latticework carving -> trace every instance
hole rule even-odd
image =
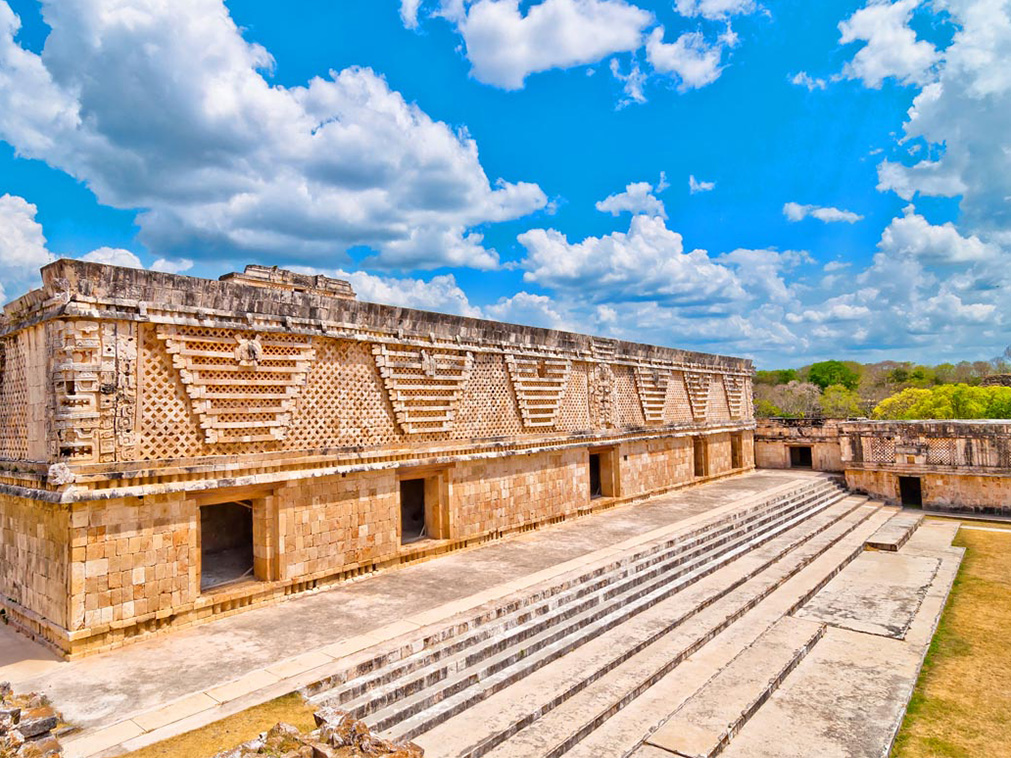
[[[737,375],[724,375],[723,380],[726,393],[729,414],[731,419],[738,419],[743,417],[744,399],[746,382],[745,377]]]
[[[707,418],[707,410],[709,399],[709,390],[711,377],[710,373],[685,371],[684,379],[694,420],[698,422],[705,422]]]
[[[932,438],[928,440],[927,463],[933,465],[943,465],[950,466],[956,464],[957,456],[957,440],[950,438]]]
[[[311,367],[307,384],[299,400],[287,438],[283,443],[284,449],[317,449],[338,446],[356,445],[375,446],[402,442],[403,436],[395,422],[392,408],[385,395],[382,380],[377,370],[370,345],[366,343],[332,339],[316,339],[315,344],[317,356]]]
[[[672,369],[661,367],[637,365],[635,369],[636,386],[642,407],[644,417],[647,423],[658,423],[663,422],[668,388],[673,373]]]
[[[479,353],[474,356],[474,368],[458,414],[458,422],[452,434],[459,438],[504,436],[521,434],[524,428],[517,404],[511,390],[506,366],[502,354]],[[565,428],[586,428],[586,399],[585,381],[580,399],[573,403],[568,396],[563,402],[559,418],[559,426]],[[568,412],[571,407],[578,408],[582,426],[568,427]],[[575,369],[569,383],[569,395],[578,387]]]
[[[392,348],[385,345],[374,345],[373,352],[377,368],[382,378],[399,426],[408,434],[446,432],[452,429],[459,404],[473,368],[473,353],[422,348]]]
[[[566,359],[522,357],[506,353],[506,362],[520,412],[525,428],[546,428],[555,426],[561,400],[565,393],[571,369],[571,362]]]
[[[310,366],[316,355],[309,337],[287,334],[261,334],[200,327],[161,326],[157,332],[158,338],[164,340],[198,417],[208,443],[235,442],[260,442],[284,439],[291,420],[291,414],[305,384]]]
[[[590,375],[594,365],[586,362],[575,362],[572,366],[564,397],[561,402],[556,425],[556,430],[569,432],[586,431],[590,430],[593,424],[590,412]],[[513,408],[517,407],[514,401]]]
[[[612,369],[614,374],[613,387],[613,394],[616,414],[615,425],[619,427],[642,427],[646,424],[641,404],[632,367],[628,366],[616,366]]]
[[[191,410],[189,398],[169,355],[165,343],[157,338],[154,327],[146,326],[143,331],[141,353],[143,372],[141,384],[140,458],[154,460],[197,456],[208,453],[204,437]]]
[[[870,459],[873,463],[880,464],[894,464],[896,455],[895,442],[892,438],[874,437],[870,439]]]
[[[0,340],[0,456],[12,459],[28,459],[28,430],[27,421],[28,401],[27,397],[28,391],[26,369],[26,357],[17,337],[11,337]]]
[[[665,423],[690,423],[694,420],[683,374],[675,370],[669,380],[663,418]]]
[[[710,380],[709,391],[709,400],[706,417],[708,421],[724,421],[729,420],[730,416],[727,395],[721,376],[713,375]]]

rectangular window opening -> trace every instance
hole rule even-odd
[[[254,578],[253,525],[252,502],[240,501],[200,506],[200,538],[201,566],[200,587],[202,592],[215,588]]]
[[[426,480],[420,477],[419,479],[400,480],[401,512],[401,544],[409,544],[429,537],[426,519]]]
[[[791,468],[813,468],[812,448],[809,446],[795,446],[790,448],[790,460]]]
[[[903,506],[920,508],[923,504],[922,497],[922,485],[920,477],[899,477],[899,483],[901,502]]]

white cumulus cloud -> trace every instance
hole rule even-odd
[[[627,185],[625,191],[611,195],[603,200],[597,202],[595,206],[598,211],[607,213],[616,216],[624,212],[635,214],[646,214],[663,218],[667,217],[663,202],[653,194],[655,190],[649,182],[636,182]]]
[[[994,258],[999,252],[996,247],[983,242],[975,235],[963,237],[951,222],[940,225],[932,225],[923,216],[916,214],[913,206],[908,206],[901,217],[893,219],[883,233],[878,246],[881,251],[889,254],[911,256],[926,264],[961,264],[985,261]]]
[[[924,87],[914,100],[904,130],[906,139],[922,138],[935,147],[930,156],[909,166],[885,161],[879,168],[879,189],[891,189],[907,200],[915,195],[961,196],[959,225],[969,232],[1001,239],[1011,246],[1011,149],[1007,137],[1011,117],[1011,4],[997,0],[944,0],[937,3],[938,9],[949,13],[956,30],[951,45],[944,50],[937,81]]]
[[[588,331],[584,321],[583,326],[575,326],[562,311],[562,307],[549,296],[529,293],[522,291],[512,296],[500,299],[497,303],[488,306],[484,309],[488,317],[500,321],[555,329]]]
[[[528,252],[522,264],[525,270],[524,280],[557,289],[578,291],[589,300],[606,301],[636,300],[645,298],[684,304],[710,303],[743,298],[746,294],[731,268],[717,264],[702,250],[685,251],[681,234],[667,228],[663,218],[636,214],[631,220],[628,232],[616,232],[600,237],[588,237],[579,242],[570,242],[562,233],[552,229],[531,229],[517,238]]]
[[[909,25],[914,10],[921,4],[922,0],[870,0],[867,5],[839,24],[842,45],[857,42],[866,43],[843,68],[843,75],[849,78],[860,79],[868,87],[879,88],[885,79],[891,77],[903,84],[926,84],[933,76],[933,70],[938,61],[938,53],[931,43],[918,39]]]
[[[685,32],[679,35],[675,41],[670,43],[664,41],[665,31],[664,26],[658,26],[650,33],[646,45],[647,60],[657,72],[674,78],[678,83],[678,90],[682,92],[703,87],[716,81],[720,76],[723,70],[722,62],[723,52],[730,38],[722,37],[714,42],[710,41],[700,32]]]
[[[520,89],[530,74],[556,68],[567,68],[595,63],[615,53],[633,51],[641,46],[643,33],[653,19],[652,14],[623,0],[543,0],[522,10],[519,0],[477,0],[477,2],[442,2],[441,14],[455,23],[464,40],[467,57],[472,66],[472,75],[479,81],[506,89]]]
[[[517,218],[546,205],[546,196],[534,183],[490,182],[480,163],[475,141],[411,105],[371,69],[352,67],[310,80],[305,86],[286,87],[269,83],[262,74],[274,64],[266,49],[244,40],[222,0],[136,0],[128,4],[111,0],[43,1],[42,16],[51,30],[40,56],[15,42],[19,21],[6,2],[0,0],[0,135],[24,156],[43,160],[86,183],[104,205],[145,209],[137,216],[141,240],[155,253],[171,257],[189,254],[282,254],[294,260],[340,262],[349,247],[368,246],[377,251],[376,266],[417,267],[456,265],[493,268],[498,256],[470,231],[479,224]]]
[[[784,216],[791,222],[798,222],[808,217],[814,218],[827,223],[839,222],[854,223],[863,219],[863,216],[854,212],[833,207],[826,207],[814,205],[804,205],[793,202],[786,202],[783,207]]]
[[[37,206],[16,195],[5,194],[0,197],[0,301],[17,296],[32,282],[37,282],[39,269],[54,259],[48,249],[42,226],[36,219]]]

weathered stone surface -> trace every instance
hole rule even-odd
[[[6,306],[0,321],[0,460],[0,522],[13,536],[0,542],[0,605],[15,624],[70,656],[112,648],[167,626],[196,623],[380,568],[575,516],[594,508],[590,490],[591,454],[602,472],[599,498],[634,498],[753,468],[750,360],[361,302],[346,282],[260,266],[214,281],[63,259],[43,269],[43,287]],[[204,507],[245,502],[252,514],[252,563],[222,580],[205,565],[199,521]],[[413,543],[401,525],[401,480],[425,479],[424,540]]]
[[[0,683],[0,758],[57,758],[63,754],[58,740],[50,734],[59,723],[60,717],[47,703],[43,696],[33,693],[16,697],[8,682]]]
[[[817,470],[844,471],[849,488],[895,504],[904,504],[899,477],[919,479],[922,507],[943,511],[1011,515],[1011,423],[1005,420],[850,421],[807,419],[771,419],[758,422],[754,441],[756,463],[759,467],[790,468],[790,449],[797,446],[810,447],[812,455],[812,467]]]
[[[423,758],[425,752],[412,742],[394,743],[371,734],[370,730],[364,722],[356,720],[347,713],[333,708],[322,708],[314,714],[318,730],[303,735],[295,726],[280,723],[255,740],[217,754],[214,758],[250,758],[254,756],[268,756],[272,758]]]

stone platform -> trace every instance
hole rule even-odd
[[[49,696],[82,731],[65,739],[68,758],[111,757],[183,732],[297,689],[316,706],[344,709],[386,738],[414,740],[430,758],[550,758],[790,755],[886,755],[962,555],[950,545],[958,523],[908,521],[897,509],[846,492],[835,478],[809,472],[763,471],[644,501],[362,580],[102,655],[67,663],[10,660],[0,671]],[[894,552],[870,551],[867,543],[900,532],[902,545]]]
[[[67,662],[0,625],[0,679],[47,694],[82,731],[65,740],[69,758],[133,748],[200,726],[322,679],[344,657],[414,632],[452,615],[511,595],[680,529],[703,517],[739,508],[748,502],[816,480],[824,482],[824,475],[792,471],[767,471],[738,476],[591,515],[429,561],[379,573],[269,607],[265,607],[91,657]]]

